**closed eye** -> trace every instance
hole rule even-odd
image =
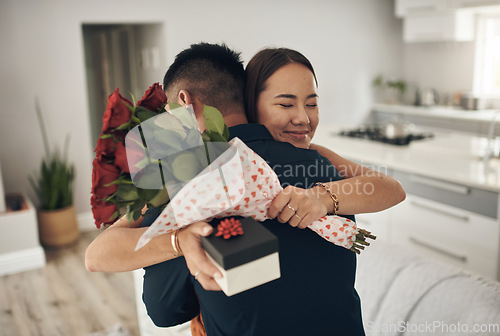
[[[289,108],[293,106],[292,104],[279,104],[280,106],[285,108]]]

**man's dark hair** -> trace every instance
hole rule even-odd
[[[245,80],[245,72],[239,53],[232,50],[224,44],[197,43],[179,53],[165,75],[163,83],[163,87],[168,97],[176,97],[181,89],[187,90],[191,95],[195,96],[204,104],[218,108],[222,113],[226,112],[230,112],[232,106],[243,106],[244,102]]]

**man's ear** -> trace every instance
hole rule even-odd
[[[193,104],[193,98],[187,90],[181,89],[178,94],[177,98],[177,102],[182,105],[184,106],[188,105]]]

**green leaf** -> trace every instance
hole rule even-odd
[[[169,108],[169,110],[172,110],[183,106],[179,104],[174,102],[170,102],[166,104]]]
[[[138,192],[141,200],[142,199],[148,201],[152,199],[158,194],[159,190],[151,189],[146,189],[138,188]]]
[[[155,208],[157,208],[163,205],[168,203],[170,200],[168,193],[166,189],[161,189],[163,190],[159,190],[156,196],[149,201],[148,204]]]
[[[136,115],[140,122],[143,122],[149,119],[158,115],[158,113],[154,112],[142,107],[138,106],[137,108],[136,106]]]
[[[115,193],[118,198],[123,201],[134,201],[139,199],[139,195],[137,189],[134,185],[128,184],[119,184],[116,193]]]
[[[216,132],[207,131],[208,136],[209,134],[210,140],[210,141],[215,142],[227,142],[227,140],[223,135]]]
[[[216,108],[205,105],[203,107],[203,113],[205,122],[205,126],[208,131],[212,133],[217,133],[222,136],[224,134],[224,130],[225,124],[222,115]]]
[[[172,114],[174,116],[185,126],[189,129],[199,130],[198,129],[198,125],[195,117],[194,112],[193,112],[182,106],[178,106],[180,107],[175,108],[170,111]]]

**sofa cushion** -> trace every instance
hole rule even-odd
[[[365,321],[374,321],[381,306],[384,299],[398,274],[411,263],[419,258],[416,255],[388,243],[380,241],[375,241],[358,256],[358,264],[356,276],[356,288],[361,300],[363,319]]]
[[[363,318],[367,336],[387,335],[500,335],[500,283],[493,280],[488,280],[452,265],[434,259],[421,257],[415,253],[386,242],[377,241],[358,257],[358,267],[356,281],[356,288],[361,298]],[[474,328],[480,328],[479,332],[474,332]]]
[[[463,273],[458,276],[449,278],[439,283],[428,291],[418,303],[408,318],[408,331],[403,335],[422,335],[415,329],[419,328],[429,332],[426,334],[453,335],[500,335],[500,283],[482,278],[470,273]]]

